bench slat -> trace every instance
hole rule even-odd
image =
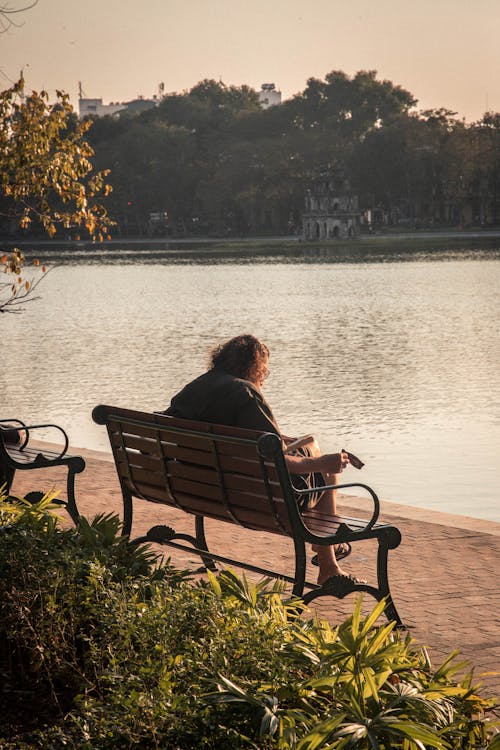
[[[158,453],[156,446],[155,453],[139,451],[135,448],[126,450],[126,456],[123,455],[123,449],[118,446],[115,450],[115,458],[121,464],[130,463],[137,467],[141,466],[145,469],[162,472],[162,460]],[[226,472],[262,479],[262,473],[260,460],[249,460],[227,455],[219,455],[219,464],[221,469]],[[166,453],[169,458],[176,459],[179,463],[210,468],[216,468],[216,460],[212,453],[180,449],[176,446],[168,446]],[[271,481],[278,483],[278,475],[273,464],[265,462],[266,470]],[[152,451],[151,443],[147,450]]]
[[[259,513],[258,509],[245,506],[231,505],[232,509],[239,522],[246,528],[280,534],[285,533],[283,529],[287,530],[287,535],[290,535],[290,522],[284,505],[279,507],[278,514],[282,527],[278,524],[274,517],[268,513]],[[189,508],[188,512],[219,520],[224,520],[234,522],[231,516],[223,506],[208,501],[204,498],[182,492],[176,491],[175,496],[181,506]]]
[[[62,465],[68,461],[68,459],[72,459],[76,457],[66,453],[61,457],[61,452],[49,450],[44,448],[40,449],[30,449],[26,448],[22,450],[14,449],[9,446],[6,451],[11,459],[19,465],[23,465],[30,466],[40,455],[48,461],[56,461]]]
[[[215,456],[210,444],[200,445],[196,448],[162,440],[161,449],[166,457],[188,462],[203,464],[209,466],[215,464]],[[248,468],[252,468],[250,464],[254,462],[256,466],[255,472],[260,471],[259,457],[255,447],[251,448],[243,445],[235,445],[232,451],[233,445],[224,445],[224,450],[218,445],[218,452],[221,462],[237,459],[250,462]],[[128,434],[123,434],[123,443],[126,449],[143,453],[147,455],[158,455],[158,442],[151,438],[138,437]],[[111,437],[111,444],[114,451],[122,449],[122,439],[118,433],[114,433]]]
[[[112,443],[118,447],[121,443],[121,436],[126,446],[145,451],[157,444],[158,438],[164,446],[176,445],[180,448],[190,448],[211,454],[213,450],[213,441],[210,437],[211,432],[204,436],[193,435],[177,432],[158,426],[147,427],[139,426],[132,429],[125,424],[117,423],[111,426],[111,433]],[[258,455],[256,445],[229,441],[216,441],[218,454],[237,456],[249,459],[254,458]]]
[[[193,478],[170,476],[170,485],[174,498],[168,496],[168,490],[164,480],[160,482],[158,476],[152,476],[136,470],[132,474],[133,484],[130,488],[132,492],[152,501],[173,506],[178,503],[187,512],[231,520],[235,518],[243,525],[264,530],[278,531],[280,525],[288,530],[290,526],[288,515],[284,501],[278,488],[271,507],[263,484],[254,483],[253,489],[237,487],[228,488],[225,497],[219,485],[196,482]],[[278,515],[281,524],[276,521],[274,513]]]
[[[353,530],[363,531],[366,527],[367,521],[359,518],[352,518],[342,515],[341,521],[334,520],[329,516],[325,514],[315,514],[314,510],[305,512],[303,516],[304,523],[309,530],[314,533],[320,535],[328,535],[335,534],[341,522],[343,522]]]
[[[145,457],[149,459],[143,464],[129,462],[128,469],[126,462],[120,461],[119,466],[119,473],[126,480],[129,476],[129,471],[133,483],[144,482],[153,486],[166,487],[167,483],[162,468],[162,462],[158,459],[153,462],[157,465],[152,470],[153,459]],[[214,468],[197,466],[173,461],[168,461],[167,466],[168,478],[188,478],[199,483],[216,487],[220,485],[220,475]],[[266,487],[261,477],[250,476],[224,471],[224,486],[229,490],[238,490],[252,494],[267,495]],[[270,481],[270,486],[275,497],[283,498],[283,494],[279,483],[275,481]]]
[[[265,485],[261,476],[244,474],[238,470],[240,466],[240,462],[231,462],[230,466],[224,465],[224,484],[228,489],[232,489],[246,491],[252,493],[256,492],[258,493],[267,494]],[[184,477],[211,484],[219,484],[220,480],[219,475],[217,471],[194,466],[180,462],[167,462],[169,474],[175,477]],[[279,483],[276,477],[269,476],[270,484],[274,496],[282,498],[283,494]],[[236,471],[232,470],[235,463]]]
[[[165,428],[179,428],[182,432],[191,431],[213,433],[222,436],[254,441],[262,434],[259,430],[223,425],[215,425],[211,423],[183,419],[166,415],[159,412],[140,412],[122,408],[104,407],[106,411],[105,419],[101,422],[101,417],[97,420],[99,424],[105,424],[109,427],[118,424],[125,424],[129,422],[131,431],[135,433],[136,427],[150,425]]]

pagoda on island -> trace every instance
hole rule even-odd
[[[303,214],[303,235],[305,240],[343,239],[358,236],[360,232],[360,212],[358,206],[358,196],[352,194],[349,182],[339,170],[323,172],[314,181],[306,195],[305,202],[305,210]]]

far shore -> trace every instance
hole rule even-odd
[[[270,251],[296,254],[305,251],[327,251],[332,253],[350,251],[358,252],[447,250],[462,249],[500,249],[500,228],[484,230],[442,230],[438,231],[422,230],[407,232],[392,231],[361,235],[351,239],[305,240],[299,236],[233,237],[219,238],[208,237],[116,238],[100,242],[91,240],[53,239],[34,240],[21,238],[0,240],[0,245],[5,251],[16,247],[28,253],[33,249],[39,251],[46,250],[50,252],[68,250],[106,253],[123,250],[186,251],[202,254],[206,251],[223,254],[252,252],[269,254]]]

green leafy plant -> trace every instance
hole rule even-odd
[[[357,602],[352,616],[332,631],[324,623],[302,631],[287,654],[293,659],[308,660],[316,675],[294,685],[262,684],[239,685],[220,675],[217,693],[210,693],[206,699],[210,704],[231,703],[246,704],[260,718],[259,737],[276,737],[277,747],[311,750],[318,748],[400,748],[410,750],[427,747],[445,750],[452,748],[486,748],[491,726],[479,718],[494,703],[481,697],[472,683],[472,672],[455,683],[454,676],[467,665],[456,661],[457,653],[452,654],[439,668],[433,669],[426,651],[416,648],[409,637],[403,638],[394,633],[392,624],[376,627],[376,623],[383,611],[383,602],[378,604],[366,618],[361,618],[361,601]]]
[[[113,750],[118,747],[230,750],[241,748],[312,750],[316,748],[428,748],[461,750],[499,746],[485,712],[494,704],[475,688],[471,674],[455,679],[463,666],[454,655],[434,669],[426,652],[385,625],[377,626],[382,603],[364,618],[358,603],[351,617],[336,627],[310,617],[299,600],[288,597],[281,581],[251,581],[228,570],[198,582],[159,559],[147,545],[132,545],[121,536],[117,516],[101,515],[92,520],[82,519],[77,528],[62,529],[48,496],[33,505],[23,501],[0,502],[0,671],[4,685],[0,700],[5,725],[0,730],[0,745],[8,750],[60,749]]]

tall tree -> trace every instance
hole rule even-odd
[[[297,117],[305,128],[317,128],[323,131],[337,129],[349,138],[357,138],[365,136],[372,129],[388,123],[403,112],[407,112],[417,102],[409,92],[387,80],[378,81],[376,71],[359,71],[352,77],[341,71],[332,71],[325,76],[325,81],[315,78],[309,78],[305,90],[295,97]]]
[[[91,122],[77,122],[66,94],[58,91],[56,104],[49,104],[47,92],[25,94],[24,82],[21,78],[15,85],[0,94],[0,215],[5,226],[17,225],[23,230],[27,230],[35,223],[40,224],[49,236],[54,236],[60,226],[65,230],[86,231],[91,237],[104,238],[112,224],[100,199],[112,190],[106,182],[107,170],[94,174],[91,159],[94,153],[85,136]],[[17,251],[17,257],[3,255],[0,261],[4,273],[13,275],[12,283],[3,282],[0,300],[0,311],[17,311],[30,296],[31,283],[22,277],[23,255]]]

